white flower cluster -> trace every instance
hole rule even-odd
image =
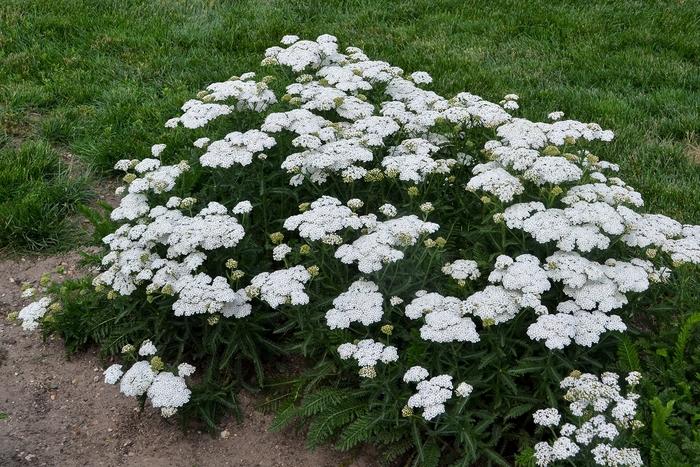
[[[39,326],[39,322],[48,311],[48,308],[51,304],[51,299],[48,297],[44,297],[39,300],[32,303],[26,306],[19,311],[17,318],[22,321],[22,328],[27,331],[33,331]]]
[[[211,202],[195,216],[187,216],[180,210],[158,206],[150,210],[145,223],[125,224],[102,240],[111,249],[101,262],[107,269],[94,278],[95,286],[108,286],[120,294],[128,295],[134,292],[140,285],[145,283],[147,291],[180,295],[172,308],[177,315],[189,315],[200,313],[221,311],[225,307],[244,308],[229,314],[239,316],[249,314],[249,306],[244,303],[244,296],[230,288],[226,279],[222,277],[213,278],[204,273],[194,274],[195,270],[205,261],[206,255],[200,251],[235,247],[245,234],[243,228],[234,217],[227,214],[227,209],[219,203]],[[161,258],[157,251],[160,246],[166,246],[166,258]]]
[[[362,178],[367,171],[357,164],[373,161],[373,153],[361,144],[360,139],[341,139],[341,140],[329,142],[312,149],[288,155],[281,167],[289,172],[299,174],[291,179],[290,184],[297,185],[303,181],[304,177],[308,177],[312,182],[320,184],[325,183],[330,173],[339,172],[345,177],[354,180]]]
[[[340,200],[329,196],[323,196],[310,204],[310,209],[300,214],[287,218],[284,223],[284,228],[291,231],[298,230],[301,237],[313,241],[321,240],[331,235],[346,229],[358,230],[364,227],[370,227],[376,225],[376,216],[359,216],[353,212],[351,208],[344,206]]]
[[[483,164],[478,164],[472,170],[475,176],[470,179],[466,186],[467,190],[471,191],[482,190],[492,194],[502,201],[507,202],[512,201],[515,196],[523,193],[524,187],[518,178],[512,175],[496,162],[490,162]]]
[[[546,308],[541,302],[541,295],[550,289],[551,285],[544,270],[540,266],[539,260],[533,255],[520,255],[514,259],[502,254],[496,260],[494,269],[488,278],[490,282],[498,285],[489,285],[484,290],[474,293],[465,300],[464,305],[466,311],[479,317],[484,324],[491,325],[504,323],[513,319],[522,308],[533,308],[537,314],[546,313]]]
[[[419,291],[416,298],[405,307],[405,315],[412,320],[423,318],[425,323],[420,330],[421,338],[428,341],[439,342],[470,342],[474,343],[480,340],[475,324],[470,317],[464,316],[466,312],[461,300],[454,297],[444,297],[437,293],[426,293]]]
[[[187,386],[185,378],[192,375],[195,371],[195,367],[186,363],[178,365],[178,374],[163,370],[163,364],[159,357],[154,357],[151,361],[143,360],[137,361],[127,370],[123,372],[123,364],[113,364],[103,372],[105,384],[119,384],[121,393],[129,397],[141,397],[145,395],[150,401],[152,406],[161,410],[162,416],[169,417],[175,414],[179,408],[185,405],[190,399],[191,391]],[[138,352],[139,356],[148,356],[153,355],[158,351],[149,339],[142,343]]]
[[[360,376],[371,378],[377,375],[374,368],[378,362],[389,363],[397,361],[399,357],[397,348],[393,346],[386,346],[380,342],[375,341],[371,339],[365,339],[354,343],[345,343],[340,345],[337,350],[340,357],[342,360],[352,359],[356,360],[358,366],[361,367]]]
[[[249,165],[252,161],[254,154],[259,153],[274,146],[276,141],[265,133],[258,130],[249,130],[244,133],[238,132],[233,132],[228,134],[221,140],[215,141],[208,145],[206,152],[199,159],[201,165],[205,167],[215,167],[228,168],[236,164],[243,166]]]
[[[309,272],[302,266],[295,266],[291,268],[269,272],[260,273],[251,280],[251,284],[246,289],[246,294],[250,297],[259,297],[274,309],[284,304],[295,305],[304,305],[309,303],[309,297],[304,290],[304,286],[311,278]]]
[[[330,329],[344,329],[350,327],[351,322],[358,322],[365,326],[381,321],[383,314],[383,297],[375,283],[370,281],[360,280],[350,285],[347,291],[342,293],[333,300],[333,308],[326,313],[326,320],[327,324]]]
[[[340,246],[335,253],[335,257],[345,264],[357,263],[358,268],[361,272],[368,273],[380,270],[386,264],[403,259],[404,253],[396,248],[414,245],[421,236],[436,232],[440,228],[437,224],[423,221],[414,215],[410,215],[377,223],[369,228],[369,233],[360,237],[351,244],[345,244]]]
[[[158,159],[152,159],[148,158],[141,161],[124,159],[117,162],[114,169],[127,172],[125,179],[128,184],[128,188],[120,187],[117,194],[128,193],[120,200],[120,205],[113,210],[110,215],[111,219],[116,221],[125,220],[132,221],[148,213],[149,207],[147,194],[150,192],[160,194],[171,191],[175,186],[177,179],[185,172],[191,168],[185,160],[175,165],[162,165]],[[136,173],[127,173],[133,168]]]
[[[368,173],[366,165],[374,162],[373,148],[384,146],[384,139],[402,129],[412,137],[390,148],[380,164],[387,174],[405,181],[422,182],[429,173],[447,174],[458,161],[448,158],[434,158],[445,138],[429,131],[439,120],[470,127],[479,126],[494,127],[509,121],[511,117],[502,107],[464,92],[449,100],[433,92],[421,89],[418,85],[428,84],[433,80],[426,72],[415,72],[405,79],[403,71],[384,62],[371,60],[359,49],[350,46],[344,54],[339,52],[336,37],[322,34],[315,41],[301,40],[295,36],[284,36],[281,45],[267,49],[264,65],[280,64],[289,67],[299,75],[296,82],[287,86],[284,99],[301,108],[268,115],[260,130],[267,132],[290,131],[299,135],[292,143],[306,150],[287,157],[281,167],[294,174],[290,182],[294,186],[308,179],[314,183],[324,183],[330,174],[339,173],[346,180],[358,180]],[[361,93],[381,88],[387,98],[376,107]],[[333,112],[346,121],[330,122],[312,111]],[[512,107],[517,96],[511,95],[503,104]]]
[[[234,290],[224,276],[212,277],[203,272],[195,272],[208,259],[204,251],[235,247],[245,235],[245,231],[234,216],[229,215],[226,207],[216,202],[211,202],[192,217],[182,211],[189,210],[198,202],[193,198],[170,197],[165,205],[149,206],[147,192],[159,193],[173,189],[177,177],[190,168],[186,163],[164,167],[155,158],[141,161],[121,160],[114,167],[125,172],[133,168],[140,176],[128,174],[129,192],[112,213],[112,219],[134,221],[123,225],[102,240],[111,250],[102,258],[102,264],[106,269],[92,280],[96,288],[109,287],[118,294],[129,295],[142,285],[149,294],[158,293],[178,296],[171,308],[176,316],[188,316],[204,313],[220,313],[225,317],[244,317],[252,313],[249,298],[242,290]],[[253,209],[250,201],[241,201],[231,210],[235,214],[247,214]],[[251,145],[269,143],[254,139],[262,135],[255,134],[246,144]]]
[[[641,467],[643,463],[639,451],[634,448],[619,448],[612,445],[623,430],[640,428],[642,423],[635,419],[639,395],[629,390],[626,395],[622,395],[618,375],[614,373],[603,373],[600,378],[592,374],[576,372],[561,381],[561,388],[567,390],[564,399],[569,402],[569,409],[572,415],[577,417],[577,422],[560,424],[562,416],[556,408],[541,409],[532,414],[536,424],[547,427],[559,427],[559,436],[552,443],[540,442],[535,445],[535,458],[538,466],[546,466],[559,461],[568,460],[573,463],[575,458],[590,453],[596,465]],[[626,379],[631,390],[639,382],[641,375],[637,372],[631,372]]]
[[[533,413],[533,419],[535,424],[547,427],[560,425],[559,424],[561,420],[561,416],[559,412],[556,408],[539,409]]]
[[[165,127],[174,128],[180,124],[189,129],[201,128],[211,121],[223,115],[227,115],[234,111],[242,111],[247,110],[251,111],[262,112],[277,101],[276,97],[266,84],[265,80],[258,82],[253,81],[254,73],[247,73],[239,77],[234,77],[230,80],[209,85],[206,90],[197,95],[200,99],[193,99],[186,102],[182,107],[183,114],[179,117],[172,118],[166,122]],[[235,100],[234,104],[226,105],[211,102],[227,101],[231,99]]]
[[[403,181],[410,181],[416,183],[420,183],[425,179],[427,175],[435,173],[442,174],[448,174],[451,167],[458,162],[453,159],[434,159],[432,156],[441,149],[431,142],[421,138],[405,139],[399,146],[390,148],[388,155],[384,157],[381,163],[387,172],[397,174],[399,179]]]
[[[429,421],[445,412],[445,403],[452,398],[453,392],[453,387],[452,376],[445,374],[433,377],[428,380],[429,372],[425,368],[418,366],[410,368],[404,375],[403,380],[407,383],[417,383],[416,387],[417,392],[408,399],[407,406],[412,409],[419,408],[423,410],[422,415],[425,420]],[[456,391],[460,397],[468,397],[472,390],[471,386],[465,383],[461,383]]]
[[[630,262],[617,261],[611,259],[602,264],[584,258],[577,253],[558,252],[547,258],[547,275],[551,280],[564,283],[563,292],[573,300],[559,303],[556,314],[542,315],[528,330],[528,335],[535,340],[544,340],[548,348],[560,349],[574,341],[579,345],[590,346],[597,343],[601,334],[608,330],[623,331],[627,329],[619,316],[608,313],[627,304],[626,292],[644,292],[649,286],[649,277],[656,277],[658,281],[665,274],[655,270],[649,261],[634,259]]]
[[[277,63],[291,67],[294,72],[300,72],[308,68],[316,69],[322,65],[339,61],[340,55],[338,51],[337,39],[333,36],[325,34],[318,37],[315,41],[301,40],[296,36],[285,36],[282,41],[282,44],[290,46],[286,48],[278,47],[271,47],[264,53],[268,63]]]
[[[528,233],[539,243],[557,242],[555,246],[564,251],[572,251],[576,249],[582,252],[589,252],[595,248],[606,249],[610,246],[610,236],[619,236],[625,232],[625,223],[621,215],[610,205],[604,202],[591,202],[579,201],[564,209],[554,208],[545,209],[544,205],[539,202],[516,204],[507,208],[504,213],[504,218],[509,228],[521,229]]]

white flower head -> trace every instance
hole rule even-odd
[[[132,397],[140,396],[146,392],[154,380],[156,375],[152,369],[150,363],[147,361],[138,361],[128,370],[122,376],[120,384],[120,390],[124,395]]]
[[[160,372],[155,377],[152,383],[147,390],[147,395],[153,407],[158,408],[168,407],[173,408],[179,408],[186,404],[190,399],[191,391],[187,386],[183,377],[175,375],[169,372]]]
[[[538,425],[547,427],[551,426],[555,426],[559,425],[561,419],[561,415],[556,408],[550,408],[546,409],[540,409],[533,413],[534,422]]]
[[[465,382],[461,382],[457,387],[455,390],[455,394],[460,397],[465,398],[469,397],[471,394],[473,390],[473,386]]]
[[[18,312],[18,319],[22,321],[22,328],[26,331],[32,331],[38,328],[39,322],[47,312],[52,300],[48,297],[44,297],[39,300],[28,305]]]
[[[393,205],[389,204],[384,204],[378,208],[379,212],[389,218],[395,217],[397,214],[397,210]]]
[[[411,78],[416,84],[428,84],[432,83],[433,79],[432,78],[427,72],[421,71],[417,71],[410,74]]]
[[[104,382],[108,384],[116,384],[124,373],[122,370],[122,365],[118,364],[114,364],[109,367],[103,372],[104,378]]]
[[[194,366],[187,363],[182,363],[178,365],[178,376],[183,377],[191,376],[197,370]]]
[[[292,251],[292,248],[286,244],[282,243],[283,244],[278,245],[273,248],[273,259],[276,261],[283,261],[286,256]]]
[[[148,356],[155,355],[157,351],[157,349],[154,344],[149,340],[145,340],[141,345],[138,352],[140,356]]]
[[[234,214],[246,214],[251,212],[253,207],[250,201],[242,201],[238,203],[237,203],[232,210],[233,215]]]

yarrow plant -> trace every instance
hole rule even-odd
[[[341,49],[335,37],[325,34],[312,41],[290,35],[264,53],[262,78],[252,71],[211,84],[182,106],[180,114],[165,122],[174,136],[153,146],[149,158],[118,161],[115,168],[125,174],[120,205],[110,212],[111,232],[103,238],[104,252],[90,292],[64,294],[65,310],[50,329],[74,337],[76,324],[100,315],[100,329],[123,324],[114,342],[153,340],[141,347],[150,357],[156,346],[167,361],[189,360],[199,368],[189,396],[184,372],[166,372],[141,359],[122,375],[118,364],[105,371],[106,382],[121,380],[124,394],[145,397],[168,414],[183,405],[209,421],[232,407],[237,389],[264,384],[263,364],[289,352],[304,356],[310,364],[277,400],[276,428],[295,420],[308,420],[311,446],[334,439],[342,450],[366,441],[385,447],[387,460],[413,456],[420,463],[436,456],[444,462],[508,462],[523,443],[515,427],[528,422],[527,412],[544,404],[565,373],[589,363],[607,364],[614,340],[631,325],[632,302],[655,284],[673,282],[673,268],[700,264],[700,226],[685,225],[662,215],[644,213],[642,195],[618,177],[619,167],[594,155],[615,135],[597,124],[564,119],[562,111],[549,114],[550,123],[534,122],[514,115],[521,105],[518,95],[508,94],[497,104],[465,91],[448,98],[426,88],[434,81],[425,71],[407,72],[384,61],[371,59],[358,47]],[[539,445],[537,458],[541,465],[575,455],[590,443],[562,441],[564,434],[552,445]],[[48,302],[40,301],[20,312],[27,328],[40,321]],[[625,457],[612,444],[597,443],[594,459]],[[536,412],[535,423],[558,426],[561,415],[550,410]],[[109,329],[82,339],[102,342]],[[70,306],[88,296],[92,307]]]

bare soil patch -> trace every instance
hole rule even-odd
[[[81,274],[77,267],[79,255],[73,253],[58,256],[0,261],[0,412],[7,414],[7,418],[0,421],[0,466],[37,465],[52,466],[370,466],[375,464],[365,455],[356,453],[339,453],[327,448],[310,452],[305,449],[303,437],[294,433],[271,433],[266,430],[272,417],[256,411],[254,397],[241,394],[244,421],[226,420],[221,427],[222,437],[213,437],[207,433],[195,431],[183,433],[178,425],[162,419],[158,413],[148,407],[142,412],[135,410],[135,400],[121,396],[116,388],[102,383],[102,364],[94,350],[66,360],[62,344],[57,338],[43,343],[38,333],[26,333],[18,326],[7,321],[4,316],[29,302],[20,298],[21,282],[37,283],[42,274],[62,266],[69,277]]]

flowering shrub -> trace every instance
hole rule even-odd
[[[595,124],[563,119],[561,111],[550,114],[551,123],[533,122],[508,113],[518,109],[518,96],[509,93],[498,105],[464,91],[449,99],[424,88],[433,80],[426,72],[407,73],[352,46],[341,52],[334,36],[323,35],[312,41],[285,35],[281,45],[267,49],[263,62],[270,74],[259,79],[251,72],[212,84],[182,106],[182,113],[166,122],[176,142],[188,138],[192,146],[182,147],[166,142],[152,146],[152,158],[118,161],[116,169],[125,172],[120,205],[111,212],[112,230],[103,240],[106,249],[90,292],[63,290],[65,304],[48,328],[71,338],[86,320],[98,319],[100,332],[74,339],[108,343],[106,353],[117,354],[120,346],[152,338],[165,360],[193,362],[200,370],[185,387],[185,373],[162,372],[162,360],[137,362],[122,376],[118,365],[104,373],[108,383],[121,378],[122,393],[149,399],[167,415],[195,413],[210,424],[224,411],[234,409],[235,392],[241,387],[264,386],[265,364],[290,351],[306,357],[308,364],[297,378],[273,385],[281,394],[270,401],[280,412],[273,426],[279,428],[295,420],[308,422],[310,446],[332,440],[343,450],[366,441],[380,445],[387,461],[409,456],[424,464],[489,462],[504,464],[532,440],[525,427],[534,428],[529,413],[553,403],[556,386],[574,367],[597,371],[608,362],[635,309],[626,305],[655,284],[673,281],[672,267],[700,263],[700,226],[684,225],[662,215],[642,213],[643,197],[617,176],[618,166],[594,155],[614,134]],[[554,444],[538,444],[534,455],[540,465],[574,456],[582,449],[573,441],[562,441],[573,428],[567,424]],[[624,453],[601,442],[591,452],[594,462],[605,466]],[[580,382],[612,391],[606,372],[601,383],[593,376],[564,379],[571,395]],[[552,410],[535,412],[535,423],[558,426],[560,415]],[[21,311],[34,322],[40,319],[49,302]],[[574,428],[586,431],[594,420],[606,423],[601,413]]]

